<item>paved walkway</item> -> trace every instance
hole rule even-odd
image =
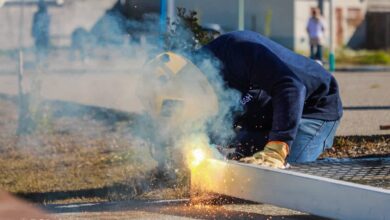
[[[335,75],[340,85],[341,95],[344,107],[344,116],[342,119],[337,135],[367,135],[390,134],[390,130],[380,130],[379,125],[390,125],[390,72],[355,72],[353,73],[336,73]]]
[[[335,74],[340,86],[342,99],[345,111],[337,135],[367,135],[390,134],[390,130],[380,130],[379,125],[390,125],[390,72],[357,72],[349,73],[341,72]],[[65,74],[61,73],[51,74],[43,74],[40,78],[42,82],[41,94],[44,98],[61,100],[96,106],[118,109],[117,110],[138,112],[142,109],[139,101],[134,95],[137,84],[135,78],[137,76],[126,73],[117,72],[112,74],[101,73],[89,74]],[[13,74],[0,74],[0,93],[17,95],[17,77]],[[30,89],[29,81],[31,81],[33,73],[28,71],[26,75],[25,86],[26,90]]]

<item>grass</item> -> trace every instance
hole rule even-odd
[[[364,50],[354,51],[346,49],[341,49],[343,50],[338,50],[336,53],[336,62],[339,63],[343,64],[364,65],[390,65],[390,52],[388,51],[372,51]]]
[[[373,156],[390,156],[390,135],[376,135],[372,136],[355,136],[337,137],[335,138],[333,148],[325,151],[322,157],[347,158],[351,158]]]
[[[150,193],[166,185],[165,195],[172,197],[184,197],[186,187],[179,186],[179,182],[186,182],[186,172],[179,170],[177,174],[177,182],[167,179],[163,179],[163,175],[156,170],[157,162],[152,159],[148,147],[142,142],[129,135],[127,130],[115,124],[107,124],[104,120],[94,118],[93,115],[71,116],[67,115],[52,117],[50,126],[41,126],[32,134],[20,136],[16,136],[17,118],[16,103],[12,100],[0,99],[0,188],[9,191],[32,201],[50,203],[61,203],[83,201],[100,201],[125,200],[135,198],[150,197]]]
[[[149,178],[148,172],[153,169],[155,164],[145,164],[145,159],[146,153],[143,155],[139,149],[124,142],[113,135],[109,134],[98,138],[90,139],[84,136],[79,136],[74,134],[66,135],[59,135],[55,134],[49,135],[34,134],[29,136],[21,137],[12,137],[8,139],[2,139],[1,143],[8,142],[10,147],[2,148],[0,159],[0,186],[10,192],[27,195],[30,193],[35,193],[62,192],[76,195],[75,191],[91,190],[97,192],[101,189],[112,192],[107,192],[104,199],[121,199],[122,195],[114,196],[116,188],[128,193],[127,198],[138,195],[143,188],[148,188],[141,183]]]
[[[353,50],[345,48],[341,48],[343,49],[338,49],[336,52],[336,61],[337,65],[390,65],[390,51],[379,50],[375,51],[367,50]],[[325,48],[323,58],[326,62],[327,61],[329,56],[329,52],[327,48]],[[309,55],[310,54],[306,51],[297,51],[297,53],[308,57]]]

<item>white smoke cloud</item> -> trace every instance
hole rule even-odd
[[[115,36],[126,38],[121,45],[107,45],[100,41],[91,41],[94,45],[88,45],[87,58],[82,62],[76,56],[75,60],[68,60],[64,53],[51,53],[47,60],[48,65],[44,71],[39,77],[40,89],[40,96],[46,100],[59,100],[122,111],[138,115],[130,125],[129,131],[133,137],[150,147],[153,157],[165,168],[171,169],[175,163],[180,164],[182,157],[173,154],[182,153],[185,148],[193,148],[195,143],[208,146],[212,144],[227,145],[234,134],[232,126],[234,113],[242,110],[239,103],[240,95],[238,91],[227,88],[219,73],[221,64],[208,53],[198,54],[194,57],[187,51],[174,50],[176,54],[181,54],[191,60],[198,60],[197,66],[202,72],[202,77],[190,71],[180,75],[180,80],[174,83],[169,83],[162,86],[145,65],[150,59],[163,52],[161,48],[162,40],[155,32],[156,25],[149,21],[145,23],[129,23],[129,27],[140,26],[151,31],[139,35],[136,41],[130,37],[122,36]],[[165,98],[177,98],[185,102],[187,106],[184,112],[173,112],[169,117],[160,117],[156,115],[150,105],[163,90],[167,93]],[[208,89],[204,90],[201,83],[206,80],[211,84],[212,92]],[[176,33],[188,37],[190,33]],[[115,116],[111,122],[115,124]],[[74,112],[79,110],[67,109]],[[179,29],[183,32],[187,29]]]

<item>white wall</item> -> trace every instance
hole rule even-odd
[[[270,38],[280,43],[289,48],[293,48],[294,44],[294,40],[293,36],[294,32],[294,20],[290,18],[292,18],[294,14],[294,10],[293,6],[294,0],[246,0],[246,9],[245,24],[246,29],[256,31],[260,33],[265,34],[265,26],[266,22],[265,20],[267,13],[271,13],[271,23]],[[254,22],[253,22],[255,17],[256,21],[256,28],[253,30]]]
[[[344,44],[347,44],[349,40],[355,32],[355,28],[351,27],[349,27],[347,22],[348,14],[348,8],[360,8],[362,11],[363,20],[366,13],[367,7],[367,0],[335,0],[335,4],[334,4],[336,8],[338,7],[342,8],[343,20],[342,26],[344,30],[344,34],[343,39]],[[328,14],[329,12],[329,7],[328,9]]]
[[[106,10],[111,8],[115,4],[116,0],[67,0],[68,4],[64,7],[53,7],[49,9],[49,13],[52,15],[51,28],[51,34],[53,43],[57,45],[70,45],[70,36],[75,28],[82,27],[89,31],[92,27],[104,14]]]

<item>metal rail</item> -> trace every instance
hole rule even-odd
[[[239,163],[232,161],[227,161],[212,159],[207,159],[191,170],[191,189],[200,192],[211,192],[251,201],[265,203],[309,213],[320,216],[338,219],[390,219],[390,190],[383,189],[352,183],[316,176],[309,175],[287,170],[282,170]]]

